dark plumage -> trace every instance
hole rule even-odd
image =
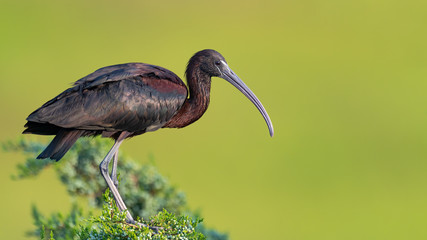
[[[54,139],[37,158],[48,158],[60,160],[73,145],[79,137],[100,135],[115,139],[115,143],[100,165],[101,172],[113,194],[120,209],[125,211],[126,207],[117,190],[116,168],[118,148],[124,139],[161,128],[179,128],[184,127],[199,119],[206,110],[209,104],[211,81],[211,77],[220,77],[228,81],[245,94],[259,109],[266,121],[272,137],[273,131],[271,122],[264,108],[256,97],[228,66],[223,56],[214,50],[204,50],[195,54],[189,61],[186,72],[188,89],[180,78],[172,72],[161,67],[142,63],[131,63],[115,65],[102,68],[75,82],[73,86],[49,101],[29,115],[24,133],[44,135],[55,135]],[[114,156],[114,163],[111,178],[108,173],[108,164]],[[128,214],[128,220],[133,221],[132,216]]]
[[[117,133],[124,131],[132,132],[134,136],[148,131],[155,130],[161,127],[170,120],[182,105],[187,97],[187,90],[180,78],[173,73],[161,67],[140,63],[128,63],[101,68],[93,73],[75,82],[73,86],[51,100],[28,116],[25,133],[48,135],[57,135],[54,140],[38,158],[50,158],[59,160],[79,137],[101,135],[116,138]]]

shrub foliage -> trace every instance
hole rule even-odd
[[[180,191],[158,172],[153,159],[147,164],[140,164],[119,152],[118,171],[127,177],[119,177],[119,190],[132,214],[138,217],[139,222],[144,225],[127,224],[125,220],[125,212],[120,212],[113,200],[99,171],[98,165],[110,148],[112,143],[108,139],[96,138],[80,138],[61,161],[57,162],[47,159],[42,160],[34,158],[43,150],[46,144],[21,138],[3,144],[4,150],[22,152],[26,157],[26,162],[17,165],[17,173],[12,176],[16,180],[35,177],[48,167],[53,167],[60,180],[65,185],[70,197],[86,199],[90,210],[85,212],[77,202],[83,201],[74,201],[68,214],[53,213],[48,217],[40,213],[35,205],[32,210],[36,229],[28,234],[45,239],[47,235],[51,239],[192,239],[208,239],[219,240],[228,239],[227,234],[221,233],[215,230],[205,228],[200,217],[193,211],[189,210],[184,192]],[[93,212],[101,212],[99,216],[94,216]]]

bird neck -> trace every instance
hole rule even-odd
[[[209,104],[210,99],[211,77],[207,74],[200,70],[199,66],[190,66],[191,61],[186,72],[187,82],[189,90],[189,98],[186,99],[183,105],[176,114],[164,127],[175,128],[179,128],[184,127],[194,122],[200,118],[205,112]]]

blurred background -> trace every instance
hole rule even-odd
[[[16,139],[23,130],[26,117],[45,102],[69,87],[71,83],[103,66],[128,62],[144,62],[168,68],[184,79],[185,64],[195,52],[207,48],[215,49],[224,55],[230,66],[261,100],[271,117],[275,128],[275,136],[270,139],[266,124],[257,110],[243,95],[222,79],[213,79],[210,108],[199,121],[183,129],[164,129],[126,141],[120,149],[143,163],[153,156],[161,173],[187,194],[190,207],[201,210],[206,225],[229,233],[231,239],[427,239],[427,93],[427,13],[427,1],[360,0],[212,1],[99,1],[4,1],[0,3],[0,77],[1,141]],[[32,229],[31,204],[37,204],[44,213],[70,208],[70,201],[64,187],[49,169],[35,179],[20,181],[11,180],[16,164],[24,161],[23,155],[0,152],[0,213],[0,239],[25,239],[25,231]],[[47,143],[51,137],[35,137]]]

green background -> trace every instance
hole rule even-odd
[[[16,139],[22,130],[28,114],[65,89],[74,81],[103,66],[128,62],[145,62],[166,67],[182,77],[188,60],[196,51],[207,48],[215,49],[224,55],[230,66],[261,100],[271,117],[275,128],[275,137],[271,138],[260,114],[244,96],[222,79],[213,79],[210,108],[199,121],[183,129],[165,129],[143,135],[125,142],[121,149],[134,158],[146,163],[152,154],[161,172],[186,193],[191,207],[201,209],[207,225],[229,233],[232,239],[427,239],[427,100],[426,95],[427,80],[427,1],[341,0],[232,1],[228,0],[202,1],[0,1],[0,79],[1,141]],[[14,173],[16,164],[24,161],[23,155],[1,152],[0,239],[25,239],[25,231],[32,229],[30,205],[35,202],[45,214],[58,210],[65,212],[70,208],[70,198],[51,170],[45,171],[39,178],[13,182],[9,176]],[[51,138],[39,137],[45,142]]]

